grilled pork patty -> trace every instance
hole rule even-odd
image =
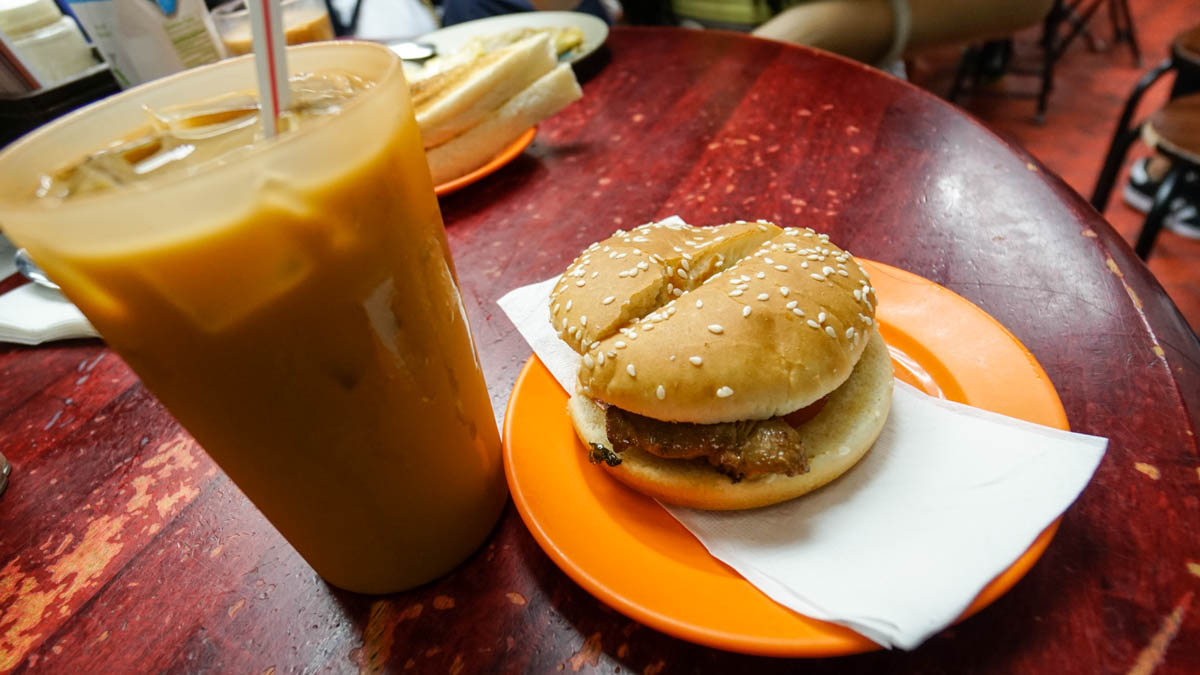
[[[643,416],[609,405],[606,414],[606,432],[615,452],[620,453],[631,448],[637,448],[667,459],[691,459],[703,457],[716,468],[736,481],[773,473],[791,476],[808,472],[809,466],[797,431],[781,417],[712,424],[672,423]]]

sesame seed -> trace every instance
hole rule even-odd
[[[654,329],[655,325],[651,323],[647,323],[643,325],[643,330],[647,332],[648,332]]]
[[[827,276],[833,274],[835,271],[832,267],[828,266],[824,266],[822,269],[822,273]]]
[[[826,319],[827,315],[824,311],[820,311],[822,312],[819,312],[818,319],[817,319],[819,323],[824,323]]]
[[[769,265],[770,265],[774,264],[774,260],[772,258],[768,257],[764,257],[764,262],[765,262]]]
[[[555,303],[552,309],[552,313],[558,313],[560,305],[559,303]]]
[[[839,275],[847,277],[849,276],[849,273],[844,269],[839,269],[837,272]]]
[[[586,315],[582,315],[580,319],[580,325],[584,327],[586,327],[587,323],[587,319]]]
[[[751,308],[748,304],[743,307],[742,313],[744,317],[748,317],[749,316],[751,312]]]
[[[562,328],[566,328],[568,323],[568,319],[567,317],[563,317],[561,324]]]
[[[647,262],[643,261],[637,263],[637,268],[641,270],[648,270],[649,266]]]
[[[732,297],[737,297],[741,295],[742,295],[743,291],[740,287],[735,289],[728,294]]]
[[[675,297],[679,297],[683,295],[683,293],[682,289],[678,288],[674,288],[673,290],[672,288],[672,293]]]
[[[696,366],[701,366],[703,362],[702,357],[698,356],[692,356],[688,359],[690,363]]]
[[[690,271],[690,267],[688,259],[690,257],[685,254],[685,256],[680,262],[680,267],[685,271]]]
[[[703,306],[703,302],[700,298],[696,300],[696,305],[694,305],[698,308],[702,308]]]
[[[802,261],[800,266],[801,266],[802,269],[807,269],[808,267],[808,262],[806,261]]]
[[[615,296],[607,296],[602,300],[602,304],[606,305],[610,304],[615,300]]]
[[[716,396],[720,398],[726,398],[732,396],[734,392],[729,386],[723,386],[716,390]]]
[[[761,301],[765,301],[769,299],[769,297],[770,297],[768,293],[760,293],[757,297],[757,299]]]
[[[589,369],[593,367],[595,362],[591,356],[585,354],[583,358],[583,362],[585,366]]]
[[[707,328],[711,333],[716,334],[723,334],[723,327],[718,324],[710,324]]]
[[[775,269],[784,272],[788,271],[789,268],[785,265],[780,264],[775,266]]]
[[[673,362],[674,361],[676,360],[676,356],[675,354],[671,354],[668,359],[668,360]]]
[[[853,326],[849,327],[848,327],[845,333],[845,338],[849,339],[853,337],[855,333],[855,330]]]
[[[779,290],[780,294],[784,297],[788,297],[790,290],[787,286],[783,286],[779,288]]]
[[[856,300],[860,300],[862,299],[862,295],[860,290],[858,289],[854,289],[853,294]]]
[[[760,271],[754,276],[759,279],[764,279],[766,275],[765,276],[765,272]]]
[[[600,341],[593,341],[589,346],[589,350],[595,350],[600,345]]]
[[[807,324],[813,328],[819,329],[820,327],[819,323],[811,319],[807,319]]]
[[[660,384],[656,389],[656,397],[660,400],[665,399],[666,392],[664,386]]]
[[[633,363],[629,363],[626,367],[626,371],[630,377],[636,377],[636,371]]]
[[[824,281],[826,280],[824,276],[819,274],[813,273],[809,275],[814,279],[820,281]]]
[[[614,344],[615,348],[622,349],[624,348],[628,345],[623,341],[618,340]]]
[[[572,300],[568,300],[565,307],[566,311],[570,311],[572,307],[573,303],[573,301]]]
[[[836,333],[833,327],[829,326],[825,326],[825,332],[832,338],[836,338]]]
[[[582,287],[586,285],[586,281],[582,279],[576,281],[576,286],[578,287]]]
[[[796,307],[792,307],[791,310],[794,314],[801,317],[805,316],[804,312],[800,309]]]

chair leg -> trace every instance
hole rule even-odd
[[[954,80],[947,97],[948,101],[956,103],[969,78],[973,87],[978,77],[979,65],[981,50],[978,45],[970,45],[964,50],[959,63]]]
[[[1056,0],[1044,21],[1041,42],[1043,60],[1042,64],[1041,83],[1038,96],[1036,115],[1035,121],[1039,124],[1044,123],[1046,110],[1048,105],[1048,98],[1053,86],[1054,65],[1058,57],[1058,30],[1064,19],[1065,8],[1062,0]]]
[[[1170,211],[1170,204],[1180,191],[1182,170],[1176,161],[1165,176],[1155,196],[1153,204],[1146,217],[1135,244],[1135,252],[1143,261],[1147,260],[1155,242],[1163,226],[1166,217]]]
[[[1133,13],[1129,11],[1129,0],[1109,0],[1114,3],[1121,15],[1121,31],[1119,35],[1129,41],[1129,52],[1133,54],[1133,61],[1135,66],[1141,67],[1141,47],[1138,43],[1138,31],[1134,30],[1133,19]]]
[[[1173,68],[1174,64],[1171,58],[1167,58],[1138,81],[1126,102],[1118,121],[1104,164],[1099,175],[1090,201],[1095,209],[1102,214],[1107,207],[1113,185],[1130,146],[1137,136],[1140,127],[1130,128],[1132,117],[1140,100],[1147,89],[1169,70]]]

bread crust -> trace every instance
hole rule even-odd
[[[674,422],[712,423],[775,417],[811,404],[845,382],[864,349],[874,325],[875,293],[865,272],[849,254],[810,229],[780,228],[772,224],[736,222],[715,228],[647,224],[594,245],[573,262],[551,294],[551,319],[561,338],[583,355],[578,382],[583,394],[647,417]]]
[[[861,357],[844,383],[833,391],[821,412],[798,428],[810,465],[809,472],[791,477],[779,474],[735,482],[703,460],[669,460],[638,450],[628,450],[620,455],[622,462],[616,466],[600,465],[612,476],[642,493],[668,503],[699,509],[724,510],[757,508],[795,498],[823,486],[848,471],[869,451],[882,429],[890,408],[893,380],[893,371],[887,347],[876,329],[872,327]],[[594,442],[611,449],[605,430],[605,412],[595,401],[580,392],[568,402],[568,411],[586,453]]]

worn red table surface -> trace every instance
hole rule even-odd
[[[863,67],[797,48],[721,33],[616,29],[579,102],[541,126],[535,145],[507,168],[443,201],[444,214],[498,417],[529,349],[494,303],[504,291],[558,273],[581,248],[615,230],[674,213],[697,225],[753,216],[817,228],[856,253],[915,272],[965,295],[1005,324],[1040,360],[1059,391],[1074,429],[1111,438],[1108,454],[1041,561],[1000,601],[910,653],[882,652],[804,664],[721,652],[667,637],[609,610],[562,574],[539,549],[511,506],[484,547],[451,575],[412,592],[377,598],[340,592],[323,584],[113,354],[96,340],[0,350],[0,447],[16,466],[11,487],[0,501],[0,671],[106,672],[123,671],[249,672],[414,670],[418,672],[768,672],[861,670],[868,672],[1200,672],[1200,463],[1195,435],[1200,414],[1200,346],[1159,286],[1115,233],[1075,194],[1026,155],[927,93]]]

